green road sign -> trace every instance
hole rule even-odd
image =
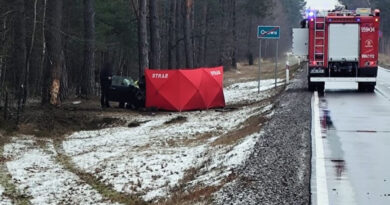
[[[280,26],[258,26],[258,35],[257,33],[258,38],[263,39],[279,39],[280,37]]]

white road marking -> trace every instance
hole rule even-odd
[[[316,156],[316,162],[315,167],[316,165],[316,171],[315,175],[316,175],[317,205],[329,205],[328,189],[327,184],[326,174],[325,167],[325,158],[324,154],[323,141],[321,133],[320,113],[319,106],[319,101],[318,92],[315,92],[313,96],[312,105],[312,127],[313,131],[312,134],[312,138],[315,142]]]
[[[375,89],[377,93],[378,93],[388,100],[390,100],[390,96],[389,98],[382,89],[377,86],[376,87]]]

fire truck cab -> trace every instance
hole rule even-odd
[[[307,18],[301,22],[301,28],[297,29],[293,29],[293,53],[302,56],[306,56],[308,61],[308,88],[310,91],[317,90],[322,93],[324,90],[325,82],[357,82],[359,91],[373,92],[375,88],[378,68],[379,25],[380,21],[380,11],[367,8],[360,8],[356,10],[347,10],[319,11],[313,10],[307,11]]]

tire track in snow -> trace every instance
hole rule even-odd
[[[109,199],[113,202],[121,203],[126,204],[145,204],[145,202],[140,199],[136,196],[116,191],[111,186],[107,186],[104,182],[101,181],[91,174],[84,172],[77,168],[73,161],[72,161],[71,157],[67,156],[64,151],[62,145],[62,141],[56,141],[54,144],[54,148],[57,153],[57,160],[69,171],[75,174],[79,177],[89,185],[99,192],[102,196]]]
[[[111,202],[103,198],[99,193],[73,173],[68,171],[60,164],[56,160],[57,154],[52,141],[40,142],[31,137],[25,137],[21,138],[13,138],[12,141],[4,146],[4,155],[8,160],[5,165],[12,177],[12,181],[16,186],[18,191],[27,196],[31,197],[30,202],[33,204],[111,204]]]
[[[0,193],[0,205],[17,204],[31,204],[28,197],[22,194],[17,190],[16,186],[12,181],[12,177],[11,179],[10,174],[8,171],[5,162],[8,160],[3,156],[4,148],[4,143],[8,142],[8,140],[4,140],[6,141],[2,141],[2,144],[0,144]],[[1,134],[0,135],[0,137],[4,137]]]
[[[5,192],[5,188],[4,187],[0,185],[0,205],[11,205],[12,203],[11,199],[4,195],[7,195],[3,192]]]

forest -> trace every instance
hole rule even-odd
[[[99,94],[99,73],[105,62],[113,64],[115,75],[131,76],[136,80],[141,78],[145,68],[160,69],[192,68],[223,65],[225,69],[234,69],[240,61],[252,64],[258,53],[258,43],[256,35],[257,25],[281,25],[280,56],[287,51],[291,44],[291,28],[299,25],[305,5],[305,0],[144,0],[74,0],[70,2],[62,0],[0,0],[0,107],[9,106],[21,111],[27,102],[39,102],[43,105],[60,106],[61,102],[71,97],[87,99]],[[341,2],[350,8],[366,6],[380,8],[382,12],[382,22],[389,22],[390,0],[342,0]],[[381,40],[381,53],[390,53],[390,44],[389,25],[382,23],[383,38]],[[275,46],[273,41],[267,41],[263,47],[263,56],[273,58]]]
[[[1,29],[0,68],[0,104],[23,110],[24,105],[30,101],[39,101],[43,105],[48,104],[59,106],[63,100],[72,97],[88,98],[99,94],[99,71],[106,61],[114,66],[114,74],[128,76],[138,79],[142,76],[144,68],[161,69],[189,68],[222,65],[227,69],[236,67],[238,61],[247,60],[252,63],[258,49],[256,38],[257,24],[276,24],[282,26],[281,53],[288,49],[290,32],[290,28],[299,24],[302,10],[305,4],[303,0],[266,0],[262,1],[252,0],[141,0],[75,0],[70,3],[62,0],[0,0]],[[265,55],[272,52],[272,46],[267,44],[264,48]]]

